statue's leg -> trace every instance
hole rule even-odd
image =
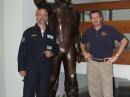
[[[73,50],[69,52],[68,52],[65,57],[63,61],[65,73],[65,89],[67,96],[68,97],[78,97],[78,86],[76,74],[76,54]]]
[[[62,58],[62,54],[59,54],[58,57],[57,55],[53,61],[53,66],[50,78],[49,87],[49,97],[55,97],[56,96],[57,88],[58,90],[59,78],[60,70]]]

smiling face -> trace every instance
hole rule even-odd
[[[46,24],[48,19],[48,14],[47,10],[42,8],[43,9],[37,9],[36,14],[36,19],[38,24]]]
[[[94,12],[90,14],[90,19],[93,25],[96,26],[100,26],[102,23],[102,17],[101,13],[97,12]]]

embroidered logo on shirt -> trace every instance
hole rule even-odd
[[[105,37],[103,36],[107,36],[107,33],[106,32],[102,32],[101,35],[101,36]]]
[[[47,37],[48,38],[53,39],[53,36],[48,34]]]

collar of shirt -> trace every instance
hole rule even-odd
[[[41,32],[42,38],[47,31],[48,33],[48,28],[47,24],[45,30],[41,30],[37,23],[36,22],[35,26],[37,30]]]
[[[45,30],[41,30],[42,38],[44,35]]]

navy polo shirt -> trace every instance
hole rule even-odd
[[[119,42],[124,38],[124,35],[119,32],[114,28],[112,26],[106,25],[102,25],[102,26],[98,31],[96,30],[92,27],[87,30],[81,37],[81,41],[83,44],[87,44],[88,52],[95,58],[107,58],[112,56],[114,43],[115,40]]]

